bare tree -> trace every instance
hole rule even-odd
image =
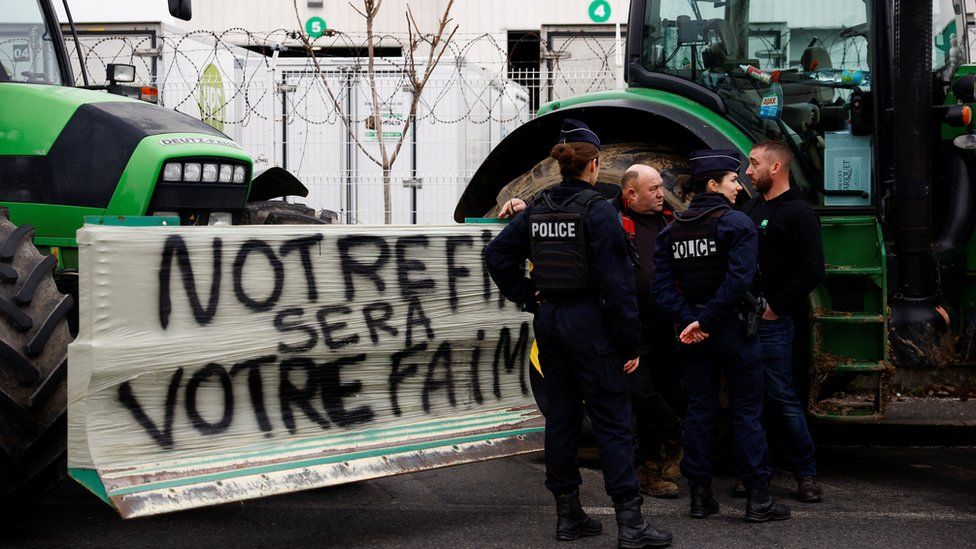
[[[394,143],[387,143],[383,128],[382,105],[376,81],[375,50],[377,43],[374,32],[374,22],[384,0],[362,0],[362,10],[350,2],[350,6],[365,19],[368,61],[367,76],[371,94],[371,123],[367,126],[375,130],[380,153],[378,157],[365,148],[354,130],[349,116],[340,116],[350,139],[367,158],[382,169],[384,208],[384,222],[389,225],[392,221],[392,210],[390,186],[391,172],[410,128],[414,122],[423,91],[458,29],[457,25],[445,36],[448,27],[451,23],[450,13],[455,0],[449,1],[438,23],[437,31],[431,35],[422,33],[408,4],[405,14],[408,32],[408,41],[404,59],[403,71],[409,83],[411,94],[410,108],[401,133]],[[344,107],[328,82],[313,49],[313,39],[300,31],[299,36],[332,103],[337,112],[343,112]],[[417,59],[418,51],[424,43],[429,45],[423,69],[418,71]],[[298,8],[298,0],[293,0],[295,15],[301,29],[302,23]]]

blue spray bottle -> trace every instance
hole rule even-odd
[[[780,71],[776,71],[772,73],[770,90],[762,99],[759,111],[760,118],[776,120],[780,118],[783,110],[784,96],[781,84],[779,83]]]

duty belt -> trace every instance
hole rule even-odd
[[[585,304],[589,304],[600,305],[600,297],[593,295],[581,295],[559,294],[554,294],[551,292],[544,292],[542,295],[542,301],[545,302],[558,305]]]

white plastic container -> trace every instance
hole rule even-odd
[[[856,136],[847,131],[840,132],[827,132],[825,136],[824,171],[824,187],[827,192],[824,200],[825,206],[866,206],[871,204],[872,148],[870,136]],[[830,191],[843,191],[845,195],[832,195]]]

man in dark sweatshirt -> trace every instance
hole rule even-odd
[[[640,355],[646,367],[628,375],[632,404],[637,423],[637,471],[642,491],[654,497],[674,497],[678,495],[678,488],[675,482],[680,476],[681,442],[681,427],[677,411],[681,409],[680,369],[676,365],[674,354],[675,327],[669,316],[658,308],[651,293],[656,240],[659,233],[667,224],[664,209],[663,179],[657,169],[639,164],[630,167],[623,175],[621,183],[622,193],[616,200],[619,211],[624,217],[633,221],[633,238],[638,258],[635,273],[641,328]]]
[[[793,157],[789,148],[781,142],[769,141],[756,144],[750,154],[747,174],[760,194],[749,201],[743,210],[757,226],[759,241],[759,270],[756,277],[756,287],[768,302],[760,330],[768,400],[772,413],[784,419],[787,435],[787,455],[792,463],[798,487],[799,499],[805,502],[817,502],[822,500],[822,490],[816,479],[815,447],[806,422],[805,407],[797,396],[792,375],[793,311],[804,304],[810,294],[824,278],[824,255],[819,219],[798,188],[790,188],[789,175]]]

